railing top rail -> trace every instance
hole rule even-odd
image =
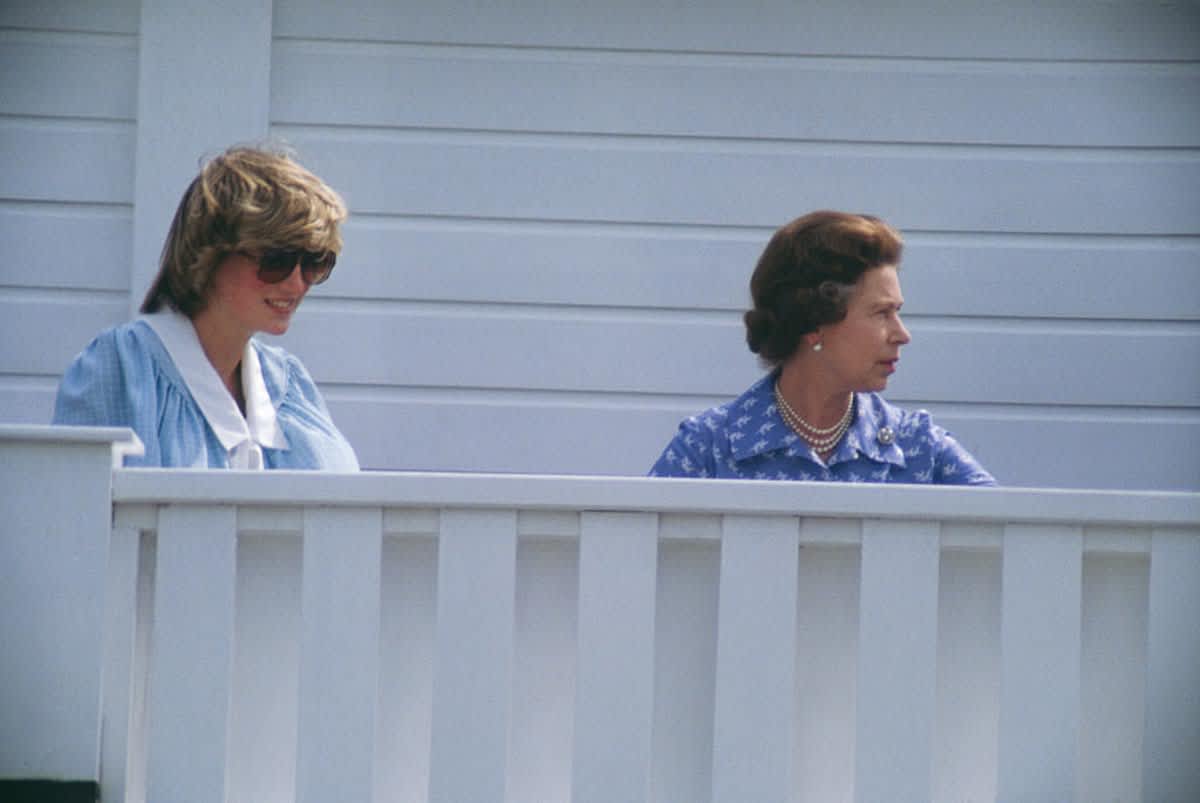
[[[673,479],[632,477],[398,472],[364,472],[357,474],[334,474],[300,471],[245,472],[171,469],[116,469],[113,478],[113,502],[129,504],[172,504],[205,503],[275,506],[343,506],[494,508],[537,510],[651,511],[660,513],[790,515],[838,518],[936,519],[941,521],[1059,523],[1172,527],[1200,525],[1200,494],[1177,492],[1009,488],[971,488],[935,486]]]
[[[125,427],[73,427],[31,424],[14,424],[0,423],[0,443],[10,444],[75,445],[111,444],[114,467],[120,466],[125,455],[142,455],[145,447],[133,430]]]
[[[112,443],[122,446],[136,443],[140,445],[140,441],[131,429],[124,427],[72,427],[32,424],[12,424],[0,423],[0,440],[11,442],[74,443]]]

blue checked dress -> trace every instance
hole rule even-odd
[[[355,472],[359,467],[354,450],[334,425],[319,390],[300,361],[283,349],[250,340],[242,364],[258,364],[260,375],[243,373],[248,413],[244,420],[223,386],[215,390],[216,371],[210,369],[211,377],[196,377],[198,340],[181,351],[181,332],[195,337],[189,321],[176,313],[162,313],[133,320],[100,333],[68,367],[59,385],[52,422],[63,425],[124,426],[133,429],[145,447],[144,456],[126,456],[126,466],[217,468],[314,469]],[[188,366],[187,378],[173,354]],[[164,343],[163,336],[173,343],[170,350]]]

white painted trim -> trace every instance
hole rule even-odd
[[[713,514],[754,510],[764,515],[800,513],[807,517],[916,519],[950,521],[1097,524],[1151,526],[1193,525],[1200,521],[1200,494],[1177,492],[1131,492],[788,482],[558,476],[374,472],[346,475],[298,471],[245,472],[194,470],[120,469],[113,475],[113,499],[117,504],[201,501],[207,503],[291,505],[302,499],[306,504],[525,509],[652,510],[664,513]]]

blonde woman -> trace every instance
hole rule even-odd
[[[301,362],[285,350],[255,341],[256,333],[283,334],[310,287],[328,279],[342,245],[339,226],[348,213],[339,195],[286,154],[256,148],[234,147],[207,162],[184,193],[169,230],[158,273],[135,320],[101,332],[69,366],[59,386],[53,418],[54,424],[132,427],[146,448],[142,458],[127,458],[127,465],[256,469],[278,468],[353,471],[359,468],[355,452],[332,422],[321,394]]]

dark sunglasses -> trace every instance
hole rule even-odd
[[[315,252],[293,248],[274,248],[265,250],[258,254],[241,252],[244,256],[258,262],[257,276],[260,281],[271,284],[279,283],[290,277],[297,264],[300,265],[302,277],[307,284],[314,285],[324,282],[329,276],[336,262],[336,254],[331,251]]]

